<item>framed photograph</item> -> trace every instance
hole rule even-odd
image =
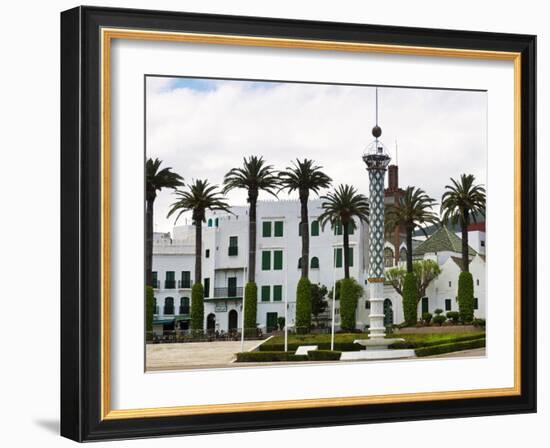
[[[153,11],[79,7],[61,13],[61,183],[62,225],[61,434],[81,441],[536,412],[536,121],[535,36]]]

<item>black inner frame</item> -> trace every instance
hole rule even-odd
[[[61,13],[61,321],[61,435],[80,441],[305,427],[535,412],[536,408],[536,75],[536,36],[524,35],[324,22],[91,7],[79,7]],[[267,37],[324,40],[516,52],[521,52],[521,389],[519,396],[445,400],[422,402],[360,405],[274,411],[259,411],[101,421],[101,349],[100,345],[101,315],[101,276],[100,227],[101,223],[100,130],[100,31],[101,27],[239,35]]]

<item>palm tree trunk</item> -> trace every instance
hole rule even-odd
[[[349,266],[349,242],[348,225],[347,221],[346,223],[342,222],[343,232],[343,249],[344,271],[344,275],[345,279],[349,279],[350,277]]]
[[[469,217],[469,213],[466,209],[463,213],[461,225],[462,243],[462,272],[469,272],[469,248],[468,237]]]
[[[199,219],[194,221],[195,229],[195,282],[202,283],[202,221]]]
[[[145,241],[146,249],[145,272],[145,284],[148,286],[157,286],[152,284],[152,263],[153,241],[153,212],[154,200],[146,200],[146,216]]]
[[[308,212],[308,190],[300,193],[301,213],[301,222],[300,224],[301,228],[302,250],[301,278],[308,278],[309,270],[309,235]]]
[[[412,273],[413,271],[413,260],[412,237],[413,229],[411,225],[407,225],[406,228],[406,242],[407,254],[406,263],[407,273]]]
[[[256,243],[257,225],[256,212],[257,204],[258,192],[249,190],[248,198],[249,200],[249,226],[248,271],[248,283],[255,283],[256,255]]]

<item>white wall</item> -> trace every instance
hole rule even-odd
[[[0,414],[4,424],[0,439],[5,446],[30,445],[45,447],[76,445],[57,436],[59,405],[59,206],[59,11],[78,5],[76,1],[49,1],[5,2],[2,11],[4,22],[1,28],[3,63],[0,73],[2,128],[2,164],[4,168],[0,181],[5,192],[0,234],[3,238],[3,278],[11,284],[26,285],[30,280],[40,288],[28,300],[33,310],[22,326],[21,320],[11,319],[8,311],[3,314],[1,405]],[[542,254],[550,252],[550,237],[544,230],[549,224],[550,202],[543,196],[550,186],[550,177],[542,175],[550,169],[549,154],[541,149],[548,146],[544,124],[550,121],[547,80],[550,57],[548,46],[550,27],[545,2],[526,0],[520,3],[513,1],[412,2],[404,0],[382,2],[269,0],[262,2],[251,0],[158,0],[154,3],[144,0],[88,0],[86,4],[324,20],[538,34],[539,124],[538,134],[539,150],[539,263],[539,377],[544,383],[540,391],[540,414],[367,425],[193,437],[189,439],[170,438],[113,443],[97,443],[96,447],[165,447],[191,443],[194,448],[209,448],[213,446],[274,447],[314,444],[318,447],[340,446],[344,442],[382,446],[432,447],[461,448],[465,445],[509,447],[524,446],[536,442],[539,447],[548,439],[550,393],[548,385],[548,350],[543,353],[541,345],[550,346],[550,333],[541,318],[548,311],[541,298],[548,296],[548,262],[543,263]],[[27,236],[28,240],[8,237],[14,232]],[[29,260],[32,256],[36,271],[29,272]],[[222,380],[212,388],[224,387]]]

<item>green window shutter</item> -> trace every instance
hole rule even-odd
[[[283,235],[284,224],[283,221],[275,221],[274,226],[274,236],[277,237],[282,237]]]
[[[152,286],[155,288],[159,288],[158,281],[158,275],[157,271],[153,271],[152,274]]]
[[[334,230],[334,234],[337,235],[342,235],[342,226],[339,222],[335,224]]]
[[[478,308],[478,298],[474,298],[474,309],[477,310]]]
[[[451,311],[452,307],[452,304],[451,299],[445,299],[445,310],[447,311]]]
[[[262,251],[262,270],[270,270],[271,268],[271,252],[269,251]]]
[[[428,297],[423,297],[421,303],[421,310],[422,314],[430,312],[429,311],[429,301]]]
[[[264,302],[269,302],[270,300],[270,287],[269,285],[265,285],[261,287],[261,301]]]
[[[273,300],[276,301],[282,301],[282,285],[274,285],[273,288]]]
[[[311,260],[310,267],[313,269],[319,269],[319,261],[318,257],[312,257]]]
[[[204,278],[204,296],[205,298],[209,297],[210,285],[210,279],[208,278]]]
[[[349,249],[348,247],[349,261],[349,266],[352,267],[353,265],[354,260],[353,259],[353,254],[354,252],[352,247],[350,247]]]
[[[319,223],[317,220],[313,220],[311,224],[311,236],[319,236]]]
[[[274,253],[274,270],[282,270],[283,268],[283,251],[281,250],[275,250]]]
[[[301,256],[298,260],[298,269],[301,269],[302,267],[302,258]]]
[[[354,232],[353,222],[349,222],[347,226],[348,230],[348,234],[353,236]]]
[[[262,225],[262,236],[265,237],[271,237],[271,231],[272,223],[269,221],[264,221]]]
[[[341,268],[342,266],[342,249],[340,248],[336,248],[335,251],[335,267],[337,268]]]

